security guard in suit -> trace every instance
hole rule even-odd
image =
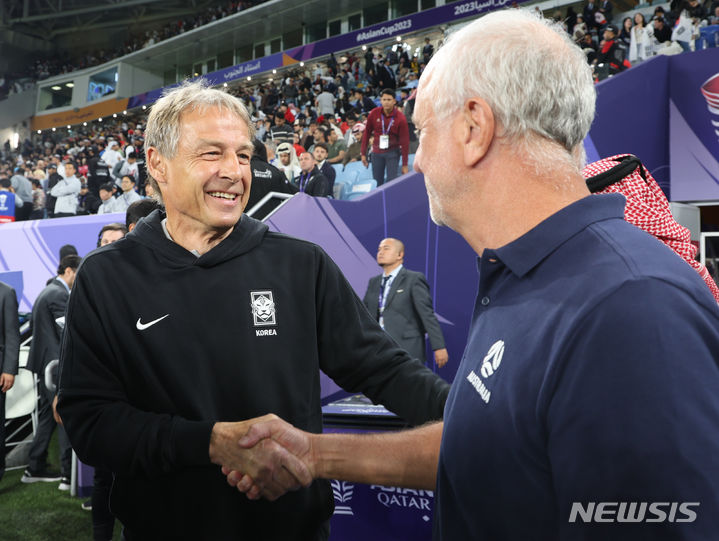
[[[409,270],[403,267],[404,247],[402,242],[393,238],[386,238],[378,245],[377,262],[385,272],[370,279],[367,290],[363,300],[371,314],[375,315],[383,328],[395,341],[413,357],[425,363],[425,333],[429,336],[430,344],[434,352],[435,361],[440,368],[448,362],[448,356],[442,332],[434,311],[427,281],[422,273]]]

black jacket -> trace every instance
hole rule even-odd
[[[32,325],[33,335],[29,352],[26,368],[39,375],[43,374],[48,362],[59,358],[62,333],[62,327],[58,324],[57,320],[65,315],[69,294],[64,284],[60,282],[61,278],[53,278],[37,297],[33,305],[32,314]]]
[[[310,539],[333,512],[333,498],[328,481],[315,481],[309,488],[290,493],[273,502],[251,501],[228,485],[218,466],[211,464],[207,455],[213,422],[241,420],[273,412],[303,430],[321,432],[319,369],[351,392],[362,392],[415,424],[441,417],[449,385],[408,357],[376,324],[332,260],[316,245],[268,231],[268,227],[244,215],[228,238],[199,258],[165,237],[161,225],[162,213],[156,210],[124,239],[88,254],[79,270],[69,305],[63,348],[58,408],[74,449],[84,462],[116,472],[110,505],[114,513],[132,533],[142,533],[141,539],[238,539],[291,540]],[[108,275],[123,276],[113,287],[105,287]]]

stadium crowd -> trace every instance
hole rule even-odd
[[[389,49],[386,55],[370,48],[361,58],[350,54],[306,70],[288,72],[283,79],[259,85],[238,87],[230,90],[244,101],[256,127],[256,136],[263,143],[268,162],[279,169],[291,185],[304,192],[303,175],[312,171],[315,165],[328,181],[321,193],[307,192],[313,195],[331,196],[336,173],[333,164],[343,165],[362,159],[362,141],[368,116],[373,109],[379,109],[382,90],[388,88],[396,99],[398,127],[404,130],[406,140],[402,141],[407,154],[416,147],[416,136],[410,127],[414,93],[419,75],[435,48],[427,39],[421,60],[411,59],[405,50]],[[124,212],[129,204],[142,197],[153,195],[144,166],[143,116],[130,114],[121,118],[67,131],[46,131],[22,142],[17,149],[12,149],[8,140],[0,150],[0,189],[14,192],[16,201],[16,221],[81,214]],[[364,155],[372,155],[373,137],[366,137]],[[302,153],[310,153],[313,162],[303,169],[301,163]]]
[[[268,0],[247,0],[243,1],[224,1],[207,8],[204,12],[173,21],[155,29],[131,33],[125,41],[115,49],[87,51],[73,59],[67,56],[39,57],[22,72],[7,73],[0,77],[0,99],[4,99],[9,95],[21,92],[32,87],[35,83],[56,75],[68,73],[98,65],[153,45],[159,42],[184,33],[259,4]]]
[[[700,28],[719,24],[719,0],[671,0],[667,9],[658,5],[649,21],[639,10],[631,16],[624,17],[620,25],[613,15],[614,7],[611,0],[587,0],[580,14],[570,5],[564,12],[557,10],[551,15],[556,21],[560,21],[587,55],[590,63],[607,65],[612,74],[657,54],[674,54],[699,48]],[[263,2],[267,0],[249,0],[237,2],[232,1],[209,7],[205,12],[169,23],[154,30],[147,30],[132,35],[120,46],[114,50],[86,52],[77,58],[45,57],[36,59],[24,73],[7,73],[0,77],[0,99],[27,89],[39,81],[58,74],[67,73],[101,64],[218,20]],[[412,60],[420,61],[425,54],[407,60],[408,68]],[[376,70],[370,77],[380,78],[384,75]],[[355,72],[353,77],[358,78],[359,74]]]

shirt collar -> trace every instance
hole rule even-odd
[[[560,210],[517,239],[495,250],[484,250],[483,257],[494,255],[499,259],[516,275],[520,277],[524,275],[537,265],[547,256],[572,237],[594,223],[606,220],[618,218],[623,219],[626,200],[622,194],[602,194],[588,196]]]
[[[400,265],[387,275],[387,276],[391,279],[387,281],[391,281],[394,280],[400,271],[403,267],[403,266],[401,263]],[[384,277],[384,272],[383,275]]]
[[[61,278],[58,276],[57,275],[56,279],[66,290],[69,294],[70,293],[70,289],[66,282]]]

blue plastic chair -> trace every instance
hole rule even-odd
[[[350,173],[357,172],[358,176],[357,179],[372,179],[373,177],[372,171],[371,167],[365,167],[360,160],[357,162],[349,162],[345,167],[345,174]]]
[[[361,197],[365,195],[377,187],[377,181],[374,179],[358,179],[350,186],[350,191],[346,198],[348,200],[352,200]]]
[[[719,25],[710,25],[712,26],[707,26],[700,29],[700,34],[699,39],[697,45],[697,49],[703,49],[719,47]]]

